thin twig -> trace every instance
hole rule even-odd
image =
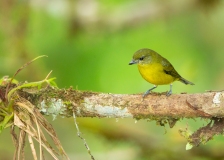
[[[34,160],[35,160],[39,159],[37,158],[37,154],[35,148],[32,138],[32,136],[28,134],[28,139],[30,146],[31,150]],[[28,124],[27,129],[29,130],[30,129]]]
[[[17,127],[23,130],[28,134],[34,138],[39,144],[40,142],[38,138],[37,131],[36,132],[32,132],[32,131],[27,129],[27,128],[19,118],[16,113],[15,115],[14,113],[15,124]],[[55,154],[54,153],[52,149],[47,146],[47,144],[42,141],[40,145],[42,145],[54,159],[55,160],[59,160]]]
[[[15,132],[15,128],[13,124],[11,127],[11,128],[10,132],[12,137],[13,142],[16,149],[15,150],[14,157],[13,155],[13,160],[16,160],[18,149],[18,138]]]
[[[224,90],[204,90],[207,92],[223,92]]]
[[[92,155],[89,147],[86,141],[81,135],[81,133],[78,126],[76,119],[75,112],[73,112],[73,116],[75,125],[77,130],[77,134],[79,138],[83,140],[84,144],[84,145],[86,148],[88,152],[91,157],[92,160],[95,160],[94,156]]]
[[[33,113],[32,113],[35,121],[38,133],[38,138],[40,145],[39,146],[40,156],[40,160],[42,160],[42,156],[43,158],[42,153],[42,144],[41,146],[42,142],[42,141],[40,133],[40,129],[39,125],[37,121],[37,119]]]
[[[25,158],[24,149],[25,145],[25,141],[26,133],[24,130],[20,130],[19,135],[19,142],[18,147],[17,158],[20,159],[20,158],[24,160]]]
[[[8,90],[13,80],[18,73],[30,64],[36,60],[43,57],[49,57],[45,55],[41,55],[43,56],[39,56],[30,61],[26,63],[17,70],[13,76],[10,81],[7,85],[5,95],[6,100],[7,98]]]

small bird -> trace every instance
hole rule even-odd
[[[187,85],[190,84],[190,85],[194,85],[195,84],[187,80],[180,76],[169,61],[154,51],[150,49],[145,48],[139,50],[134,53],[132,61],[128,64],[130,65],[134,64],[138,64],[138,69],[142,77],[147,81],[152,84],[154,84],[154,87],[148,90],[143,94],[143,98],[150,93],[153,89],[157,88],[158,85],[163,85],[170,84],[170,89],[167,93],[166,95],[169,96],[172,94],[172,83],[175,81],[179,81]]]

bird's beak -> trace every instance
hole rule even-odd
[[[129,65],[135,64],[139,62],[137,60],[133,60],[129,62]]]

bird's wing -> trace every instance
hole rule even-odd
[[[162,64],[164,69],[163,69],[165,73],[172,76],[172,77],[179,78],[181,77],[178,73],[174,68],[170,62],[164,58],[162,61]]]

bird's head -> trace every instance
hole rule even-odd
[[[145,49],[141,49],[137,51],[134,53],[132,61],[129,62],[129,65],[136,64],[144,65],[145,64],[149,64],[154,60],[156,56],[156,52],[150,49],[144,48]]]

